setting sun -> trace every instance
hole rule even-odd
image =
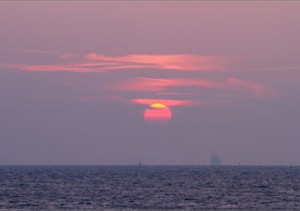
[[[168,121],[170,120],[172,116],[172,112],[171,111],[166,105],[159,103],[154,103],[150,105],[151,109],[145,109],[144,114],[144,119],[147,121]]]

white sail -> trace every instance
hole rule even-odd
[[[211,156],[211,165],[213,166],[217,166],[222,165],[222,161],[216,153],[213,153]]]

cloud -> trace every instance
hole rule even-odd
[[[60,60],[76,59],[80,60],[84,59],[87,61],[71,64],[53,64],[49,65],[13,64],[2,64],[0,65],[21,70],[34,71],[59,71],[82,72],[101,72],[114,70],[131,69],[159,69],[166,70],[189,71],[223,71],[227,69],[227,64],[233,60],[227,57],[215,56],[189,55],[178,55],[174,54],[166,55],[137,55],[135,54],[117,57],[112,57],[90,53],[83,58],[79,54],[65,53],[58,56]],[[28,52],[47,54],[52,54],[52,52],[42,51],[34,51],[32,50]]]
[[[78,58],[81,56],[79,54],[69,53],[63,53],[65,54],[60,54],[59,57],[61,59],[69,59],[74,58]]]
[[[187,78],[189,79],[171,78],[166,79],[154,78],[149,78],[137,77],[128,80],[124,82],[118,82],[118,84],[111,84],[110,87],[112,89],[116,89],[124,91],[141,92],[161,92],[166,91],[168,87],[201,87],[215,89],[224,89],[228,87],[225,83],[220,82],[216,81],[201,79],[193,79]]]
[[[243,80],[235,78],[228,78],[227,82],[232,85],[236,87],[247,89],[253,91],[256,96],[262,98],[266,98],[274,96],[275,92],[270,88],[269,87]]]
[[[102,94],[108,95],[121,96],[117,100],[121,103],[135,103],[149,106],[154,103],[159,103],[170,107],[177,106],[199,106],[217,104],[234,99],[240,98],[250,90],[257,98],[269,98],[274,96],[274,91],[270,88],[260,84],[227,76],[234,73],[228,68],[233,59],[229,57],[180,54],[133,54],[114,57],[89,53],[83,57],[78,54],[69,53],[61,54],[57,53],[59,61],[55,64],[48,65],[16,64],[0,64],[0,67],[4,67],[27,71],[40,71],[57,72],[62,71],[87,73],[113,71],[121,70],[144,69],[151,72],[151,75],[157,75],[157,77],[142,77],[142,72],[136,71],[134,77],[124,79],[114,78],[106,82],[99,84]],[[187,78],[188,74],[183,78],[176,78],[165,76],[165,78],[160,78],[157,70],[192,71],[194,78]],[[218,79],[214,78],[206,79],[200,77],[203,71],[213,72],[218,75]],[[78,101],[95,101],[99,100],[99,96],[82,96],[77,98]],[[35,53],[50,54],[52,52],[43,51],[31,51]],[[128,94],[134,94],[136,98],[131,100]],[[115,98],[109,98],[109,100],[115,100]]]
[[[243,68],[240,70],[245,71],[300,71],[300,66],[281,66],[277,67],[264,67],[248,68]]]
[[[123,102],[128,102],[146,105],[157,103],[163,104],[170,107],[177,106],[194,106],[217,105],[231,102],[235,99],[239,99],[244,97],[250,90],[254,95],[254,97],[267,99],[273,97],[275,93],[271,88],[263,85],[231,77],[220,80],[195,79],[187,78],[182,79],[180,78],[153,78],[137,77],[135,78],[131,78],[109,84],[106,88],[112,90],[119,92],[119,94],[126,93],[140,93],[145,96],[145,92],[149,98],[136,98]],[[186,89],[186,87],[191,87],[206,88],[204,92],[202,92],[203,89]]]
[[[93,61],[103,61],[118,62],[119,67],[125,66],[129,64],[135,64],[141,67],[138,68],[168,69],[172,70],[193,71],[207,71],[209,70],[222,71],[226,70],[226,65],[232,61],[229,57],[215,56],[189,55],[184,54],[148,55],[138,55],[134,54],[125,56],[117,57],[110,57],[93,53],[91,53],[86,55],[86,58]]]
[[[20,70],[33,71],[55,71],[55,72],[59,71],[78,72],[92,72],[92,68],[83,66],[73,65],[35,65],[17,64],[0,64],[1,67],[11,68]]]
[[[122,101],[125,103],[129,102],[148,106],[154,103],[159,103],[170,107],[177,106],[181,107],[184,106],[196,106],[219,105],[228,104],[249,95],[249,92],[255,94],[250,96],[255,98],[268,99],[274,96],[274,91],[269,87],[256,83],[231,77],[223,77],[223,79],[213,80],[194,78],[160,78],[138,77],[130,78],[114,81],[106,85],[105,89],[113,91],[121,95],[128,95],[124,93],[129,93],[145,97],[126,100]]]
[[[130,102],[145,105],[149,105],[147,106],[154,104],[161,104],[165,105],[169,107],[178,106],[187,106],[195,104],[195,102],[193,101],[185,100],[181,100],[163,99],[159,99],[137,98],[138,99],[133,99],[128,102]]]
[[[56,64],[45,64],[41,65],[31,64],[0,64],[1,67],[13,68],[16,69],[30,71],[58,71],[81,72],[102,72],[118,70],[146,69],[165,70],[204,72],[206,71],[213,72],[235,72],[258,71],[300,71],[300,66],[272,67],[265,67],[247,68],[234,66],[238,61],[237,57],[221,56],[196,55],[190,54],[131,54],[123,56],[117,56],[113,57],[94,53],[89,53],[84,56],[74,53],[60,53],[51,51],[39,50],[24,50],[19,52],[48,55],[55,54],[59,60],[58,60]],[[67,64],[63,64],[62,62],[68,62]]]

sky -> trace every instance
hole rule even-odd
[[[49,1],[33,2],[0,2],[0,147],[0,164],[66,164],[101,165],[134,165],[140,163],[151,165],[208,165],[212,154],[217,153],[225,165],[300,165],[300,24],[300,3],[295,1],[214,1],[210,2],[202,1],[181,2],[177,1],[138,1],[92,2],[68,1],[63,2]]]

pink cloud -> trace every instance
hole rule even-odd
[[[166,55],[129,55],[117,57],[111,57],[103,55],[98,55],[94,53],[87,54],[83,59],[79,54],[69,53],[57,55],[61,60],[74,59],[78,59],[78,61],[84,59],[87,61],[70,64],[53,64],[49,65],[45,64],[44,65],[16,64],[0,64],[0,66],[4,66],[17,69],[31,71],[54,71],[87,72],[99,72],[115,70],[130,69],[142,69],[140,68],[157,69],[173,70],[184,71],[226,71],[227,65],[233,60],[227,57],[215,56],[189,55],[178,55],[174,54]],[[27,52],[43,54],[57,54],[59,53],[44,51],[30,50]]]
[[[270,88],[269,87],[243,80],[234,78],[228,78],[227,82],[232,85],[236,87],[244,88],[253,91],[256,96],[261,98],[265,98],[274,96],[274,91]]]
[[[153,98],[139,98],[130,100],[126,99],[118,100],[124,103],[134,103],[148,105],[155,103],[160,103],[167,106],[199,106],[210,104],[219,104],[223,98],[229,99],[238,98],[244,93],[234,91],[239,89],[248,90],[254,93],[256,97],[263,98],[268,98],[274,96],[274,92],[270,87],[231,77],[216,80],[211,80],[196,78],[156,78],[136,77],[130,78],[124,81],[113,81],[106,84],[99,85],[100,88],[123,93],[126,92],[135,92],[153,94]],[[126,69],[139,69],[143,68],[150,69],[166,70],[185,71],[210,71],[217,72],[227,70],[228,64],[233,60],[228,57],[179,54],[153,55],[138,55],[134,54],[123,56],[113,57],[92,53],[88,54],[83,58],[77,54],[68,53],[59,55],[62,64],[45,65],[15,64],[0,64],[3,67],[11,68],[28,71],[63,71],[89,73],[90,72],[101,72]],[[213,90],[215,91],[205,93],[210,95],[209,98],[198,91],[202,89],[195,89],[198,93],[190,93],[183,87],[195,87]],[[86,96],[75,99],[81,101],[94,101],[100,99],[96,96]],[[78,63],[68,64],[63,64],[69,59],[75,59]],[[176,100],[170,99],[157,99],[158,94],[161,98],[176,97]],[[34,53],[42,53],[47,54],[47,52],[38,51]],[[192,99],[194,95],[194,100],[185,100],[184,98]],[[203,98],[212,100],[209,102]]]
[[[78,58],[81,56],[79,54],[69,53],[66,53],[59,55],[59,58],[62,59],[69,59],[74,58]]]
[[[287,71],[291,70],[291,71],[295,70],[296,71],[300,71],[300,66],[280,66],[278,67],[264,67],[248,68],[243,68],[240,70],[247,71]]]
[[[110,85],[110,88],[115,89],[123,90],[124,91],[145,92],[161,92],[166,90],[166,88],[171,87],[182,87],[187,86],[202,87],[216,89],[224,89],[228,87],[225,83],[208,80],[200,79],[179,79],[181,78],[174,79],[170,78],[168,79],[150,78],[146,78],[138,77],[140,78],[129,79],[128,81],[122,82],[117,83],[119,84],[114,84]]]
[[[182,96],[200,96],[203,94],[199,93],[192,93],[178,92],[161,92],[156,94],[161,95],[173,95],[177,96],[175,95]]]
[[[179,55],[174,54],[166,55],[130,55],[118,57],[110,57],[102,55],[98,55],[94,53],[86,54],[86,58],[90,60],[103,61],[118,62],[120,66],[131,64],[137,64],[144,68],[166,69],[196,71],[201,71],[212,70],[221,71],[225,70],[228,63],[232,60],[227,57],[215,56],[188,55],[184,55],[179,54]]]
[[[35,65],[17,64],[0,64],[0,66],[5,67],[22,70],[31,71],[61,71],[78,72],[92,72],[92,69],[87,67],[72,65]]]
[[[156,104],[156,103],[165,105],[169,107],[176,106],[185,106],[192,105],[195,103],[192,101],[184,100],[180,100],[162,99],[153,99],[139,98],[137,99],[133,99],[128,102],[130,102],[139,104],[148,105]]]

